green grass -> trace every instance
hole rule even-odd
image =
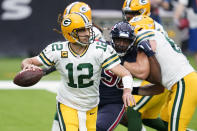
[[[0,58],[0,80],[12,80],[17,73],[17,72],[21,71],[21,63],[23,59],[24,58]],[[60,77],[57,71],[55,72],[54,72],[47,76],[42,78],[42,80],[59,80],[60,78]]]
[[[47,131],[51,130],[52,123],[54,116],[56,105],[55,94],[49,92],[44,90],[0,90],[0,101],[1,105],[0,112],[0,131]],[[20,64],[22,60],[22,58],[0,58],[0,80],[12,80],[16,74],[16,73],[20,71]],[[197,109],[189,125],[189,128],[197,130]],[[43,78],[42,80],[59,80],[60,78],[57,71]],[[126,131],[127,129],[120,125],[114,130],[117,131]],[[197,67],[192,57],[188,57],[190,62],[194,67],[196,70],[197,68]],[[154,131],[153,129],[147,128],[147,131]]]
[[[47,131],[51,130],[52,123],[54,116],[56,105],[55,94],[44,90],[0,90],[0,101],[1,105],[0,112],[0,131]],[[197,110],[192,120],[190,123],[189,128],[197,130]],[[127,131],[127,128],[124,127],[120,125],[114,130],[117,131]],[[147,128],[147,131],[154,131],[153,129]]]
[[[56,105],[55,94],[42,90],[0,90],[0,101],[1,105],[0,112],[0,131],[47,131],[51,130],[52,123],[54,116]]]

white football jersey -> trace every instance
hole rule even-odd
[[[157,44],[156,47],[155,55],[157,60],[159,63],[161,68],[162,82],[163,86],[170,90],[173,85],[185,76],[190,73],[194,71],[193,67],[189,64],[189,62],[186,57],[182,54],[181,50],[174,42],[174,41],[167,36],[158,31],[154,30],[146,30],[138,32],[136,39],[136,44],[137,44],[146,39],[151,40],[155,40]]]
[[[155,30],[160,32],[167,36],[168,36],[167,32],[165,31],[162,25],[155,21],[154,20]]]
[[[97,106],[99,102],[99,86],[102,68],[109,70],[121,62],[115,50],[111,46],[99,41],[96,41],[88,46],[84,52],[79,56],[72,50],[68,41],[65,42],[56,42],[49,45],[43,50],[37,58],[38,58],[40,62],[47,67],[55,65],[56,69],[60,72],[61,76],[61,84],[57,94],[57,100],[62,103],[70,107],[78,110],[85,111],[89,110]]]

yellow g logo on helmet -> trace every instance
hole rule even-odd
[[[71,20],[68,18],[62,21],[64,22],[62,23],[64,27],[65,26],[69,26],[71,24]]]
[[[144,15],[138,15],[140,16],[136,16],[132,18],[129,22],[130,25],[134,26],[134,29],[136,35],[139,31],[143,30],[154,29],[155,29],[155,27],[154,20],[148,16]]]
[[[79,10],[80,10],[80,12],[84,14],[85,13],[89,11],[91,9],[86,5],[82,6],[81,6]]]
[[[135,12],[139,11],[140,15],[148,15],[149,17],[150,13],[150,5],[151,7],[150,2],[150,0],[125,0],[123,5],[122,10],[124,12],[129,12],[127,13],[131,12]]]
[[[139,3],[142,5],[148,4],[148,1],[146,0],[139,0]]]
[[[82,13],[87,16],[90,21],[92,19],[91,14],[91,8],[86,3],[82,2],[74,2],[72,3],[66,7],[65,11],[64,9],[63,17],[64,17],[69,14],[74,12],[78,12]]]
[[[86,16],[81,13],[74,12],[74,13],[69,14],[64,17],[61,24],[61,29],[62,33],[66,40],[67,40],[72,43],[78,43],[82,44],[84,43],[80,43],[80,42],[77,32],[78,29],[89,28],[93,27],[92,26],[92,22],[90,21],[89,20]]]

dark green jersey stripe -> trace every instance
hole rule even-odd
[[[49,60],[51,59],[48,59],[44,53],[45,52],[41,52],[40,55],[47,64],[51,66],[52,65],[54,65],[54,63]]]
[[[174,103],[172,109],[171,116],[170,127],[171,131],[178,131],[178,127],[179,123],[180,114],[183,102],[185,91],[185,83],[183,79],[181,79],[177,84],[177,88],[176,95],[174,101]]]
[[[176,125],[176,130],[178,131],[179,120],[180,118],[180,114],[183,102],[185,91],[185,83],[184,79],[181,79],[182,87],[181,86],[182,90],[181,97],[178,109],[177,115],[177,119],[175,120],[177,120]]]
[[[46,63],[42,56],[39,55],[39,57],[45,65],[50,66],[48,63]]]
[[[144,108],[144,104],[145,106],[147,102],[149,102],[152,97],[153,96],[143,96],[136,104],[133,108],[135,110],[140,110],[143,106]]]
[[[60,103],[58,101],[58,113],[60,117],[59,116],[60,119],[59,124],[61,121],[60,127],[61,131],[66,131],[66,127],[64,121],[61,111],[60,107]],[[62,125],[62,126],[61,127],[61,125]]]
[[[137,41],[136,45],[138,45],[138,43],[139,43],[147,38],[154,36],[154,34],[150,34],[150,35],[145,36],[140,39]]]
[[[177,84],[177,88],[176,95],[174,100],[174,104],[173,105],[171,114],[170,127],[170,131],[173,131],[173,119],[175,111],[176,104],[178,96],[179,88],[179,81]]]
[[[141,34],[136,37],[136,40],[140,37],[148,33],[153,32],[151,31],[147,31]]]
[[[121,59],[119,57],[109,63],[107,65],[103,66],[103,68],[107,68],[108,67],[119,60]]]
[[[110,60],[111,59],[117,56],[117,54],[115,54],[111,56],[104,61],[103,64]]]

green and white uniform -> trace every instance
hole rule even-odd
[[[155,30],[160,32],[165,35],[168,36],[167,32],[165,31],[162,25],[155,21],[154,20]]]
[[[146,39],[151,40],[155,40],[157,44],[156,47],[155,56],[160,64],[162,77],[162,83],[169,91],[173,85],[182,78],[188,74],[194,71],[193,67],[189,64],[189,62],[186,57],[182,54],[181,49],[175,44],[173,40],[159,32],[154,30],[144,30],[146,31],[142,31],[138,32],[136,40],[136,44],[137,44],[141,41],[145,40]]]
[[[61,103],[65,105],[78,110],[85,111],[89,110],[97,106],[99,102],[99,86],[101,74],[101,69],[103,68],[108,70],[120,63],[119,57],[114,49],[110,46],[106,44],[99,41],[94,42],[94,43],[89,45],[83,53],[79,56],[70,48],[70,44],[66,41],[67,42],[59,42],[53,43],[47,46],[40,54],[37,58],[47,67],[55,65],[56,69],[60,72],[61,76],[61,82],[60,87],[57,94],[57,100]]]
[[[186,57],[182,54],[181,50],[169,37],[165,35],[160,32],[153,30],[144,30],[146,31],[142,31],[138,32],[136,40],[136,44],[141,43],[139,42],[147,39],[156,41],[156,45],[155,56],[161,68],[162,81],[162,85],[169,90],[170,90],[169,94],[167,95],[167,99],[165,103],[161,112],[161,118],[167,122],[168,122],[168,130],[171,131],[181,131],[186,130],[188,124],[191,119],[196,107],[197,103],[197,98],[196,94],[197,90],[197,74],[189,63],[189,62]],[[190,112],[189,114],[187,113]]]

